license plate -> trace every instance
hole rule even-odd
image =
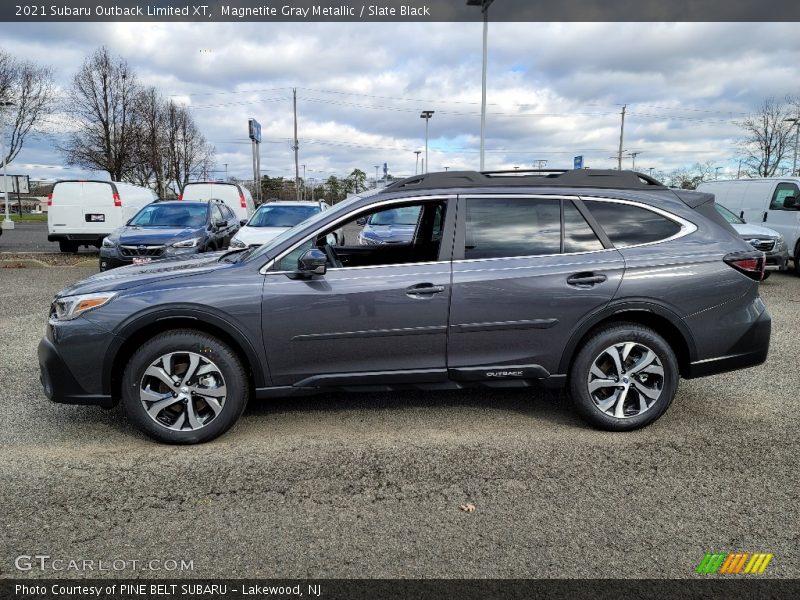
[[[86,222],[105,222],[105,214],[86,214],[85,217]]]
[[[153,260],[149,257],[134,257],[133,260],[133,265],[143,265],[151,262]]]

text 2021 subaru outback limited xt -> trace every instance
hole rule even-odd
[[[763,275],[764,255],[746,244],[716,212],[712,195],[670,190],[644,175],[631,172],[583,170],[538,174],[453,172],[422,175],[394,183],[378,193],[345,201],[278,236],[264,246],[123,268],[90,277],[58,293],[38,352],[45,394],[56,402],[111,406],[121,401],[132,420],[151,436],[168,443],[206,442],[228,429],[241,414],[248,400],[332,390],[454,389],[472,386],[500,387],[567,386],[577,410],[591,425],[610,430],[630,430],[649,424],[665,412],[674,397],[680,377],[691,378],[761,364],[768,354],[771,321],[757,287]],[[331,246],[327,234],[377,212],[417,206],[417,228],[408,242],[374,245]]]

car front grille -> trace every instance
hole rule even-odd
[[[130,257],[158,257],[163,255],[165,246],[161,245],[157,246],[147,246],[143,245],[137,246],[124,246],[122,245],[119,247],[121,256]]]
[[[758,250],[765,252],[770,252],[774,249],[776,242],[774,239],[757,239],[745,238],[752,246]]]

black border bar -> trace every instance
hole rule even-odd
[[[463,22],[484,20],[480,0],[476,0],[470,5],[464,0],[146,0],[4,0],[0,5],[0,22],[179,22]],[[768,0],[490,0],[482,0],[489,3],[488,16],[490,21],[505,22],[794,22],[800,21],[800,2]]]

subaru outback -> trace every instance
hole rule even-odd
[[[337,390],[374,392],[414,388],[423,389],[566,387],[578,413],[593,426],[612,431],[632,430],[652,423],[668,410],[680,380],[758,365],[766,360],[772,320],[758,292],[765,265],[764,254],[745,243],[717,211],[713,195],[671,190],[646,175],[625,171],[582,170],[557,172],[452,172],[425,174],[396,182],[377,193],[353,197],[280,234],[262,246],[124,267],[80,281],[56,294],[38,354],[44,391],[51,401],[111,407],[120,402],[133,422],[155,439],[172,443],[207,442],[230,428],[242,413],[248,401]],[[417,214],[413,235],[399,243],[336,245],[329,234],[343,227],[355,231],[374,214],[412,208]]]

